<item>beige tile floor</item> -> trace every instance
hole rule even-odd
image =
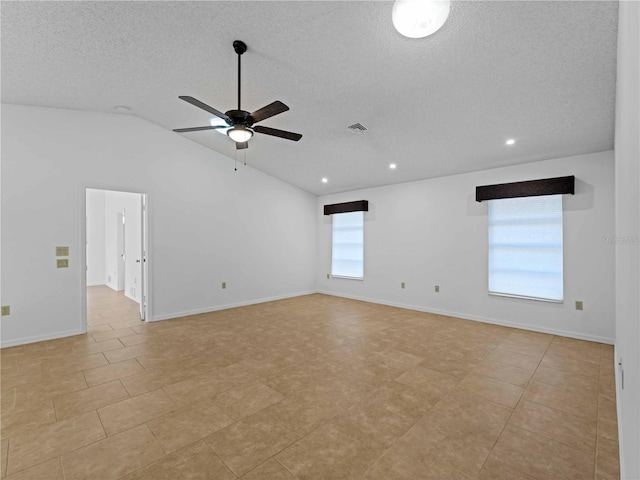
[[[89,292],[89,334],[2,350],[2,477],[13,480],[192,479],[300,480],[307,479],[426,480],[619,479],[613,355],[611,346],[320,295],[313,295],[150,324],[140,323],[136,304],[105,287],[90,287]]]

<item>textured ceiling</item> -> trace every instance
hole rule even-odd
[[[304,134],[298,143],[257,134],[246,151],[247,164],[318,195],[596,151],[613,149],[617,2],[585,1],[454,1],[448,21],[439,32],[422,40],[400,37],[391,24],[392,1],[133,2],[68,2],[2,1],[2,102],[116,113],[115,106],[128,105],[134,114],[167,129],[208,125],[209,114],[177,99],[178,95],[191,95],[222,111],[236,107],[236,57],[231,42],[239,38],[249,45],[243,60],[243,108],[251,111],[279,99],[292,109],[261,124]],[[233,158],[235,145],[227,137],[213,131],[179,134]],[[346,127],[358,121],[369,130],[356,135]],[[514,137],[518,143],[508,148],[503,142]],[[389,171],[389,162],[396,162],[399,168]]]

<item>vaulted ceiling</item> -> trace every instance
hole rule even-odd
[[[304,134],[299,143],[257,134],[242,155],[251,166],[318,195],[592,152],[613,149],[617,16],[618,2],[588,1],[453,1],[449,17],[442,29],[426,39],[407,39],[396,32],[391,23],[392,1],[332,1],[68,2],[2,1],[2,102],[115,113],[117,105],[131,107],[129,112],[166,129],[206,125],[212,116],[176,98],[188,94],[224,112],[236,107],[237,58],[231,43],[239,38],[249,46],[242,59],[243,108],[252,111],[277,99],[290,106],[290,111],[264,121],[263,125]],[[214,131],[179,134],[234,159],[236,152],[232,140]],[[359,121],[368,131],[357,134],[346,127]],[[513,146],[504,145],[508,137],[517,140]]]

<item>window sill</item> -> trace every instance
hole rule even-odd
[[[345,279],[352,280],[363,281],[364,279],[364,277],[355,277],[336,275],[331,275],[331,278]]]
[[[491,296],[495,296],[513,298],[528,300],[538,301],[542,302],[562,304],[564,303],[564,299],[558,300],[541,298],[537,297],[532,297],[510,294],[493,292],[489,291],[488,294]]]

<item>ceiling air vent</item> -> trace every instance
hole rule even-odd
[[[368,130],[365,126],[358,122],[346,127],[354,133],[361,134]]]

